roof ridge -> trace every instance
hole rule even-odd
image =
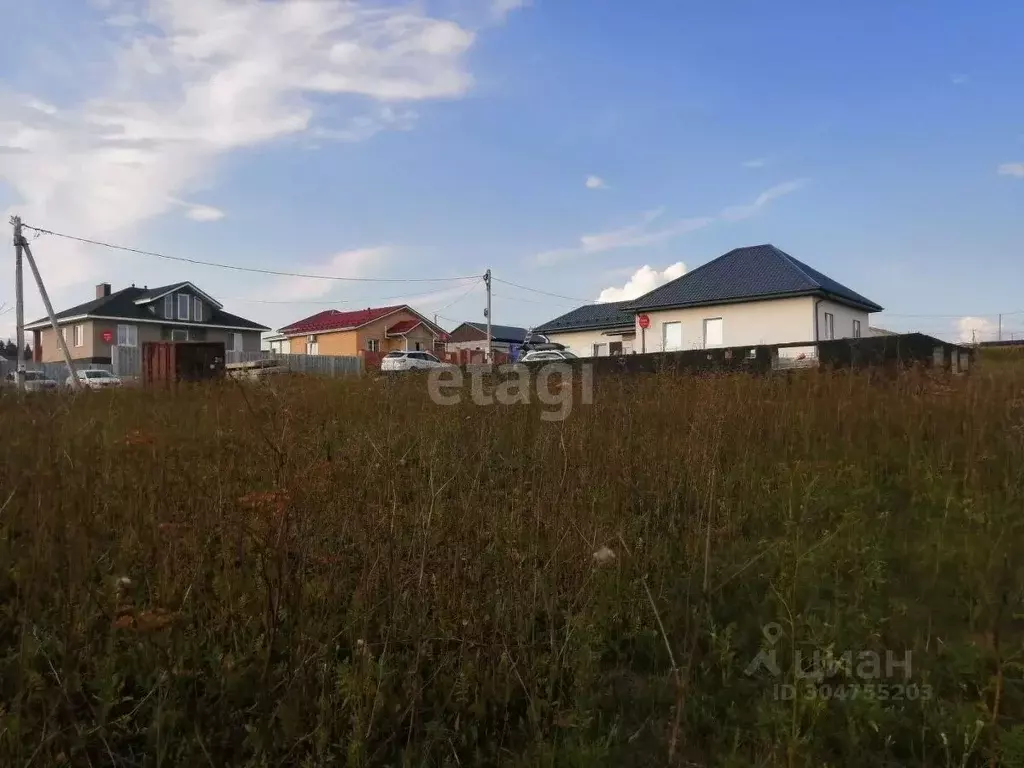
[[[824,290],[824,286],[816,279],[812,277],[798,264],[796,259],[786,252],[772,244],[764,244],[769,248],[773,250],[777,254],[781,255],[788,266],[796,271],[820,290]]]
[[[651,294],[699,272],[703,269],[739,251],[763,246],[747,246],[737,247],[708,261],[670,281],[654,288],[639,297],[624,303],[632,307],[636,305],[645,297]]]

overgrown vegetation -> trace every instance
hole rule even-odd
[[[759,378],[642,376],[598,378],[592,406],[577,405],[566,422],[542,422],[541,406],[437,406],[428,399],[423,380],[286,381],[258,388],[231,383],[166,392],[136,390],[0,399],[4,434],[0,456],[0,765],[557,766],[1024,766],[1024,375],[1006,365],[953,379],[909,373],[894,380],[844,372]],[[855,665],[832,665],[817,688],[797,678],[796,657],[814,653],[851,654]],[[773,649],[781,675],[747,666]],[[884,660],[878,671],[857,662],[869,652]],[[911,666],[886,668],[886,653],[901,663],[910,652]]]

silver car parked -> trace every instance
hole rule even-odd
[[[57,389],[58,385],[57,381],[49,378],[41,371],[31,370],[24,371],[25,391],[28,392],[48,391]],[[10,372],[4,377],[3,382],[4,388],[17,389],[17,383],[16,372]]]

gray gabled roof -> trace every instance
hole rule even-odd
[[[491,329],[492,340],[515,343],[523,343],[527,332],[525,328],[503,325],[496,325],[492,324]],[[487,323],[465,321],[463,324],[469,326],[486,335]]]
[[[152,290],[132,286],[55,313],[58,322],[67,319],[91,316],[110,317],[129,320],[159,321],[169,325],[174,325],[176,320],[155,317],[147,311],[144,305],[136,303],[140,298],[148,297]],[[201,325],[213,327],[219,326],[263,331],[271,330],[267,327],[225,311],[217,306],[207,307],[207,315]],[[49,317],[44,317],[25,325],[27,328],[49,324]]]
[[[534,328],[534,332],[543,334],[591,329],[596,330],[625,327],[634,327],[634,316],[632,312],[622,310],[623,306],[630,302],[606,302],[585,305]]]
[[[812,268],[772,245],[765,245],[737,248],[626,304],[625,308],[637,313],[648,310],[710,305],[792,296],[817,295],[871,312],[883,311],[881,306]]]

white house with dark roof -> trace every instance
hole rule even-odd
[[[562,344],[579,357],[586,357],[628,354],[641,351],[635,345],[636,334],[633,313],[621,309],[627,302],[607,302],[585,305],[534,328],[532,332],[546,335],[551,341]]]
[[[805,342],[866,336],[870,334],[869,315],[883,310],[881,306],[771,245],[766,244],[735,249],[626,304],[622,309],[635,315],[636,330],[642,340],[641,347],[646,352]],[[646,318],[647,329],[641,329],[641,317]]]
[[[881,306],[773,246],[768,244],[735,249],[636,299],[623,302],[586,305],[535,328],[580,356],[639,352],[651,352],[793,343],[876,335],[869,322],[870,314],[882,311]]]

